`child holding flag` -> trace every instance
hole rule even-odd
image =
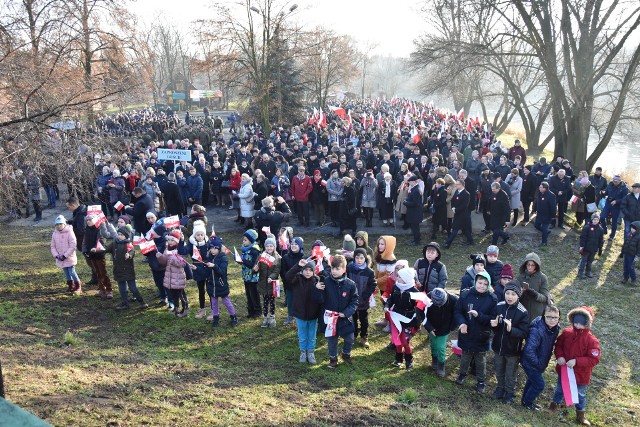
[[[341,255],[335,255],[331,261],[331,272],[325,276],[324,282],[319,282],[316,286],[316,300],[324,305],[324,322],[327,326],[324,334],[327,338],[329,354],[329,368],[336,368],[338,364],[338,340],[341,336],[344,341],[343,349],[341,355],[344,362],[352,365],[351,352],[354,340],[354,327],[352,316],[356,310],[358,301],[358,295],[355,283],[346,276],[346,259]]]
[[[567,405],[575,405],[578,424],[588,426],[592,424],[586,419],[586,391],[591,379],[592,370],[599,363],[601,355],[599,340],[590,332],[594,317],[594,313],[589,307],[581,306],[570,311],[567,316],[570,326],[564,329],[557,339],[554,352],[556,357],[556,371],[558,375],[557,385],[549,409],[555,411],[564,398]]]
[[[127,227],[119,227],[113,241],[106,246],[106,252],[112,254],[113,264],[113,271],[114,279],[118,284],[119,291],[122,303],[115,308],[120,311],[129,309],[128,290],[132,293],[143,309],[148,307],[140,293],[137,287],[133,258],[135,253],[133,245],[130,240],[131,232]],[[109,231],[113,233],[114,229],[112,225],[108,224]]]
[[[392,340],[396,349],[395,360],[392,365],[399,368],[402,364],[403,358],[403,351],[406,370],[409,370],[413,368],[412,364],[413,358],[410,340],[417,330],[418,323],[415,311],[416,309],[416,301],[410,294],[420,292],[415,286],[416,271],[412,268],[406,267],[399,270],[397,274],[397,279],[387,300],[384,309],[385,313],[389,313],[390,319]]]
[[[203,257],[207,251],[206,227],[203,221],[195,221],[193,224],[193,233],[190,237],[188,243],[178,250],[181,255],[190,255],[193,263],[193,278],[196,283],[198,288],[199,304],[199,311],[194,318],[200,319],[206,316],[205,299],[205,285],[207,278],[210,274],[208,269],[203,262]],[[213,313],[207,319],[208,320],[213,320]]]
[[[283,285],[285,293],[285,298],[287,309],[287,318],[282,326],[286,326],[294,322],[294,317],[292,309],[293,302],[290,284],[288,280],[286,279],[288,271],[294,267],[304,257],[304,248],[303,250],[304,240],[300,237],[296,237],[290,242],[290,246],[284,255],[282,255],[281,269],[280,274],[283,281]]]
[[[229,297],[229,286],[227,276],[228,260],[227,256],[223,250],[223,244],[222,239],[216,236],[212,236],[207,243],[209,250],[205,255],[203,261],[207,268],[208,272],[207,283],[207,291],[210,298],[212,321],[212,326],[216,328],[219,324],[219,307],[218,298],[221,298],[223,303],[227,309],[230,316],[230,326],[237,326],[238,320],[234,306]]]
[[[259,277],[258,271],[253,271],[260,255],[260,248],[256,241],[258,238],[258,234],[256,230],[250,229],[244,232],[242,240],[241,254],[234,250],[234,260],[242,266],[242,273],[247,301],[248,318],[254,318],[260,316],[260,305],[259,296],[257,288],[257,284]]]
[[[110,299],[113,298],[112,286],[106,270],[105,249],[102,239],[109,237],[105,223],[100,223],[98,215],[87,215],[85,222],[86,222],[85,233],[82,246],[82,253],[87,259],[92,268],[96,273],[98,279],[99,291],[97,296]]]
[[[186,261],[178,255],[178,248],[179,244],[182,239],[182,234],[179,230],[174,230],[166,237],[166,248],[164,252],[157,252],[156,255],[160,264],[166,266],[163,285],[171,294],[172,300],[175,304],[173,312],[178,318],[186,317],[188,312],[188,302],[185,290],[187,280],[185,270]],[[180,303],[182,307],[181,311],[177,311]]]
[[[276,241],[274,235],[269,235],[265,241],[265,250],[260,256],[257,263],[253,269],[259,273],[257,287],[258,291],[263,297],[263,319],[261,327],[263,328],[276,326],[275,313],[275,298],[279,296],[279,277],[281,265],[281,258],[276,249]]]

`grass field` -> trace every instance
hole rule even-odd
[[[299,365],[296,329],[280,326],[286,311],[278,301],[277,329],[261,329],[257,320],[245,321],[244,292],[237,265],[230,268],[232,298],[242,317],[239,327],[231,329],[223,307],[219,329],[194,318],[198,292],[193,285],[187,290],[192,309],[189,318],[177,319],[159,307],[118,313],[112,309],[117,302],[95,298],[95,287],[79,297],[66,294],[62,272],[56,268],[48,250],[50,229],[0,226],[0,355],[5,373],[7,398],[56,426],[223,425],[429,425],[502,426],[525,425],[559,425],[559,415],[526,412],[518,405],[509,408],[488,398],[495,382],[491,367],[487,397],[474,393],[472,380],[461,388],[452,383],[457,373],[458,360],[451,355],[447,363],[447,379],[439,380],[431,370],[428,343],[423,333],[414,338],[416,361],[414,371],[392,369],[393,354],[384,349],[389,339],[377,330],[372,331],[370,350],[355,346],[353,366],[340,365],[336,371],[327,370],[326,341],[318,338],[318,366]],[[577,304],[588,304],[597,310],[594,331],[602,342],[602,362],[595,370],[588,396],[588,417],[598,425],[639,425],[640,373],[634,360],[640,347],[640,332],[636,306],[640,291],[620,284],[619,240],[605,250],[605,256],[594,264],[597,278],[583,281],[574,280],[577,268],[577,233],[570,232],[560,237],[554,235],[551,246],[539,252],[555,298],[564,313]],[[450,288],[456,290],[472,249],[456,244],[442,256],[450,275]],[[520,233],[502,249],[501,260],[519,265],[524,255],[538,246],[536,234]],[[150,300],[155,293],[147,264],[135,261],[142,294]],[[396,255],[413,263],[421,249],[407,245],[407,238],[401,237]],[[550,367],[547,373],[547,387],[539,403],[547,404],[556,378]],[[238,234],[221,236],[232,245],[239,245]],[[80,276],[87,279],[87,268],[83,261],[79,265]],[[372,321],[381,318],[380,307],[373,308]],[[334,248],[340,245],[334,238],[326,238],[325,243]],[[474,248],[481,251],[488,243],[484,237]],[[573,422],[574,414],[571,410],[564,422]],[[307,244],[319,236],[307,236]],[[519,376],[520,390],[525,375]]]

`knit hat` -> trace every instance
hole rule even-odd
[[[346,234],[343,241],[342,248],[344,251],[351,252],[355,251],[356,247],[356,243],[352,236],[348,234]]]
[[[599,219],[600,215],[596,212],[594,212],[593,214],[592,212],[591,219],[591,220],[595,219]]]
[[[125,225],[124,227],[120,227],[117,229],[117,233],[120,233],[124,235],[127,240],[130,236],[130,231]]]
[[[573,317],[573,323],[581,324],[582,325],[587,326],[588,322],[588,319],[586,315],[582,313],[575,313]]]
[[[304,241],[302,237],[296,237],[294,238],[293,238],[291,243],[296,245],[299,246],[300,250],[303,250]]]
[[[275,248],[276,244],[276,240],[274,235],[270,234],[265,240],[264,244],[265,248],[269,245],[273,245]]]
[[[318,246],[325,246],[323,242],[321,240],[317,240],[312,244],[312,248]]]
[[[622,179],[620,175],[618,175],[620,174],[614,175],[613,180],[613,181],[618,182],[622,181]]]
[[[166,227],[162,224],[157,224],[152,228],[152,232],[156,234],[158,237],[162,237],[166,232],[167,231]]]
[[[258,237],[258,234],[256,230],[252,229],[247,229],[243,235],[243,236],[247,238],[251,243],[255,243]]]
[[[365,257],[365,261],[367,258],[367,253],[365,249],[363,248],[356,248],[353,254],[354,258],[358,255],[361,255]]]
[[[469,256],[472,261],[473,266],[474,265],[479,263],[485,265],[486,265],[486,261],[483,255],[481,254],[473,254]]]
[[[522,290],[518,282],[512,280],[505,285],[505,294],[507,290],[510,290],[514,292],[518,295],[518,298],[520,298],[522,294]]]
[[[167,237],[170,238],[172,238],[178,241],[180,241],[181,237],[182,237],[180,231],[178,230],[172,230]]]
[[[146,218],[157,217],[155,213],[151,211],[150,211],[146,213]]]
[[[316,265],[314,261],[313,260],[309,260],[303,268],[303,270],[306,269],[310,269],[314,271],[315,271],[315,267]]]
[[[436,288],[431,291],[431,300],[435,305],[440,307],[444,305],[446,303],[447,299],[448,298],[447,293],[444,289],[440,288]]]
[[[220,250],[221,250],[223,243],[223,242],[221,238],[217,236],[214,236],[210,238],[207,244],[209,248],[216,248]]]
[[[500,274],[500,278],[504,278],[513,279],[514,275],[513,274],[513,270],[511,265],[509,264],[504,264],[504,265]]]
[[[404,284],[409,284],[414,285],[415,281],[415,276],[416,274],[414,269],[409,267],[405,267],[398,271],[398,275],[399,279],[401,279]]]
[[[206,237],[207,233],[206,228],[204,221],[198,220],[193,222],[193,230],[192,234],[194,237],[197,232],[202,232]]]
[[[486,251],[486,255],[494,255],[498,256],[499,254],[499,248],[495,245],[491,245],[489,246],[488,246]]]
[[[66,218],[62,215],[58,215],[55,220],[55,224],[66,224]]]
[[[126,223],[124,224],[130,224],[131,222],[131,220],[129,216],[127,215],[122,215],[118,218],[121,219]]]

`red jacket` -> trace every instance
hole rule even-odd
[[[301,202],[309,200],[309,196],[313,188],[311,178],[307,175],[302,179],[299,178],[299,175],[295,175],[293,178],[291,187],[292,191],[292,195],[296,201],[301,201]]]
[[[558,338],[555,345],[555,352],[556,359],[562,357],[567,361],[574,359],[577,361],[574,369],[577,385],[588,385],[590,382],[592,370],[600,361],[601,353],[599,342],[597,338],[589,331],[593,320],[593,312],[587,307],[584,306],[571,310],[568,314],[569,323],[573,324],[573,317],[578,313],[586,315],[589,321],[586,329],[576,329],[572,326],[564,329]],[[560,375],[560,367],[556,365],[556,370]]]
[[[229,189],[232,190],[239,191],[239,190],[241,186],[241,179],[242,181],[241,174],[238,172],[235,173],[237,174],[233,175],[230,174],[229,179],[230,180]]]

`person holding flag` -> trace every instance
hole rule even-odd
[[[415,286],[416,282],[416,273],[414,268],[406,267],[399,270],[397,274],[397,279],[387,300],[384,309],[385,313],[389,313],[390,319],[392,340],[396,349],[395,360],[392,365],[396,367],[401,368],[404,354],[405,367],[408,371],[413,368],[413,359],[412,348],[410,344],[410,339],[417,331],[419,326],[415,311],[417,302],[410,294],[420,292]]]
[[[230,290],[227,277],[228,259],[224,249],[222,239],[214,235],[207,242],[208,251],[204,256],[203,262],[206,266],[208,271],[207,284],[207,292],[210,298],[212,327],[217,327],[219,324],[219,307],[218,298],[221,298],[223,303],[227,309],[230,316],[230,325],[233,327],[237,326],[238,320],[235,308],[229,297]]]
[[[187,244],[179,247],[179,255],[191,255],[193,274],[193,279],[196,283],[198,288],[199,302],[199,311],[194,318],[200,319],[206,316],[205,299],[206,282],[207,278],[210,274],[208,269],[203,262],[203,257],[207,251],[207,242],[206,227],[204,221],[193,221],[193,233],[190,237]],[[212,321],[213,313],[206,320]]]
[[[111,235],[115,234],[113,241],[106,246],[105,252],[112,255],[113,263],[113,276],[118,285],[121,302],[115,309],[120,311],[129,309],[128,290],[132,293],[143,309],[149,307],[145,302],[137,287],[134,260],[135,251],[130,239],[131,235],[131,230],[127,227],[119,227],[116,232],[113,226],[107,223],[107,226]]]
[[[166,266],[163,285],[171,293],[171,297],[174,304],[173,312],[178,318],[186,317],[188,312],[188,302],[185,290],[187,283],[187,278],[185,268],[187,263],[183,258],[178,255],[178,247],[183,238],[182,233],[178,230],[172,230],[166,238],[166,247],[163,253],[157,251],[156,256],[160,264]],[[180,303],[182,307],[181,311],[178,311]]]
[[[279,277],[281,265],[281,258],[276,249],[276,243],[274,235],[269,235],[265,241],[265,249],[258,259],[258,261],[253,268],[254,271],[259,273],[257,288],[258,292],[263,296],[263,320],[261,326],[263,328],[276,326],[275,313],[275,299],[279,294]]]
[[[106,270],[105,248],[101,240],[110,237],[105,223],[99,223],[99,218],[95,215],[87,215],[85,221],[86,224],[82,247],[82,254],[86,257],[92,268],[96,273],[98,280],[99,290],[97,296],[110,299],[113,298],[112,285]]]
[[[258,271],[253,268],[257,266],[260,253],[260,248],[257,242],[258,236],[258,232],[252,228],[244,232],[242,239],[241,254],[234,248],[234,260],[242,266],[242,276],[244,283],[248,311],[247,318],[254,318],[260,316],[260,302],[257,287],[257,283],[259,279]]]

